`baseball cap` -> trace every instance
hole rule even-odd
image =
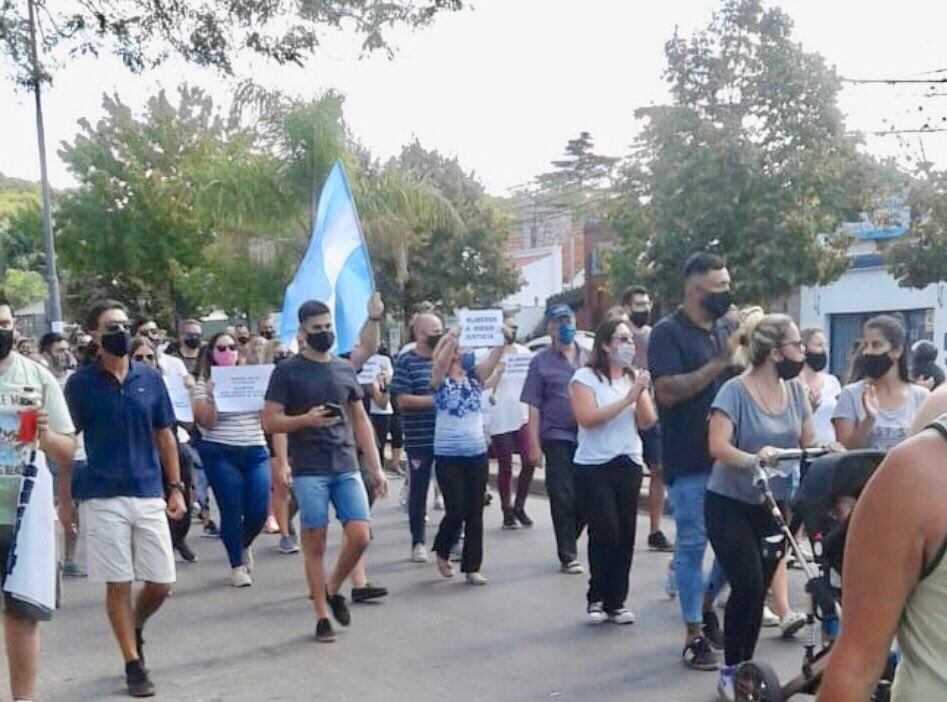
[[[567,305],[562,304],[558,305],[555,305],[547,310],[546,317],[546,322],[548,323],[556,319],[564,317],[571,317],[573,314],[573,310]]]

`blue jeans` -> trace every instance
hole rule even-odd
[[[262,529],[268,513],[271,478],[268,452],[265,446],[232,446],[215,442],[203,441],[200,448],[205,470],[219,507],[221,518],[221,535],[232,568],[242,564],[242,551],[251,544]]]
[[[703,622],[702,612],[704,595],[722,587],[723,576],[719,564],[715,561],[709,577],[705,579],[703,571],[703,561],[708,542],[704,514],[704,498],[709,477],[709,472],[676,476],[668,486],[668,497],[676,526],[676,544],[674,563],[680,604],[684,621],[689,624],[699,624]]]
[[[426,513],[427,497],[431,480],[434,461],[433,450],[418,450],[409,448],[407,452],[409,473],[409,494],[408,509],[412,546],[425,543],[425,524],[424,520]]]
[[[329,504],[332,503],[339,521],[344,525],[351,521],[370,521],[368,492],[358,471],[326,475],[302,475],[294,478],[293,489],[299,508],[302,529],[316,529],[328,527],[329,519]]]

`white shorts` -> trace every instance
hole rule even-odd
[[[87,568],[90,582],[122,582],[141,581],[170,584],[174,582],[176,577],[172,542],[166,514],[166,502],[161,498],[112,497],[91,499],[81,502],[79,516],[80,529],[86,544]]]

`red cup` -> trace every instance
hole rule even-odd
[[[20,420],[19,425],[18,441],[25,443],[30,443],[35,441],[37,437],[37,428],[38,410],[34,408],[19,411],[19,416]]]

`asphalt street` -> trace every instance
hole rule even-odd
[[[238,591],[231,587],[222,543],[199,537],[200,525],[195,523],[190,541],[200,557],[197,564],[180,564],[174,594],[146,628],[146,658],[161,699],[199,702],[287,700],[457,702],[598,702],[628,700],[643,702],[700,702],[715,699],[716,674],[686,670],[680,660],[682,633],[678,604],[664,593],[664,579],[669,556],[646,550],[647,520],[640,518],[629,605],[638,616],[634,626],[584,624],[586,577],[559,574],[547,501],[531,496],[526,508],[537,523],[531,530],[501,531],[497,502],[486,509],[485,564],[489,585],[479,588],[441,578],[433,565],[410,564],[407,520],[395,497],[401,482],[394,480],[391,497],[375,505],[374,540],[369,552],[370,578],[389,587],[391,595],[381,603],[353,605],[352,623],[332,645],[313,641],[315,620],[303,578],[302,556],[277,553],[277,536],[263,535],[257,539],[255,585]],[[74,702],[125,699],[123,665],[103,611],[104,587],[81,580],[67,580],[63,607],[44,627],[39,700]],[[785,677],[797,670],[803,653],[799,643],[779,640],[776,630],[764,630],[756,653]],[[333,526],[330,557],[334,557],[339,529]],[[800,579],[798,571],[792,577],[798,607]],[[0,698],[5,698],[9,687],[3,679]],[[431,511],[432,526],[442,513]],[[664,529],[673,537],[670,519]]]

